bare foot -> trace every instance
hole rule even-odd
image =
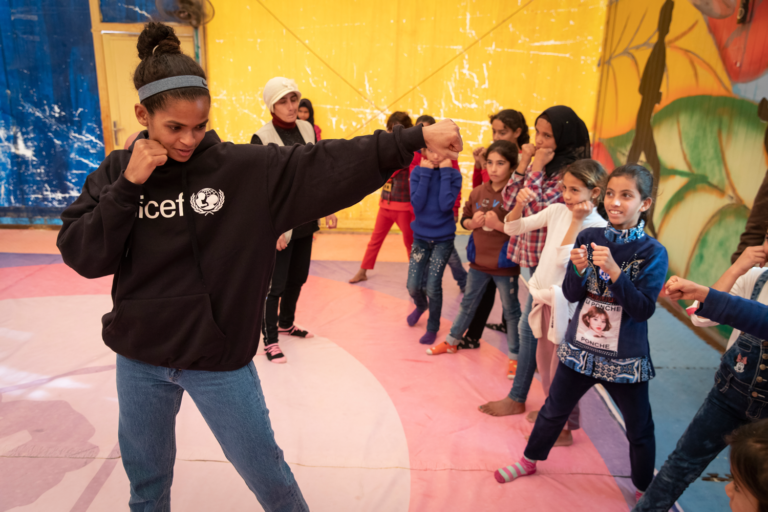
[[[573,438],[572,434],[570,430],[564,429],[560,434],[557,440],[554,445],[556,447],[563,446],[561,447],[570,446],[573,444]]]
[[[565,447],[573,445],[573,438],[572,434],[570,430],[564,429],[560,434],[555,442],[554,447]],[[528,440],[530,436],[525,435],[525,439]]]
[[[537,418],[538,414],[539,411],[532,411],[528,413],[526,417],[527,421],[531,423],[535,423]]]
[[[361,281],[365,281],[368,279],[366,273],[366,269],[361,269],[357,270],[359,271],[349,280],[349,283],[356,283]]]
[[[497,401],[492,401],[480,406],[479,405],[479,410],[484,413],[493,416],[504,416],[521,414],[525,412],[525,404],[517,402],[506,396],[504,399]]]

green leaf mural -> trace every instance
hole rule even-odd
[[[653,116],[652,125],[662,167],[655,217],[659,240],[667,247],[670,257],[670,271],[703,283],[712,284],[729,265],[730,254],[736,249],[757,190],[768,165],[763,145],[766,126],[757,116],[757,105],[744,99],[718,96],[692,96],[675,100]],[[624,163],[635,132],[631,132],[601,141],[615,162]]]
[[[654,115],[652,122],[657,149],[662,167],[654,219],[660,241],[667,247],[670,260],[670,274],[677,274],[704,284],[713,284],[730,265],[730,256],[736,248],[747,221],[756,193],[768,166],[763,143],[766,127],[757,114],[757,105],[747,100],[731,97],[692,96],[676,100]],[[623,135],[601,140],[614,162],[620,164],[625,162],[635,133],[631,130]],[[731,327],[721,326],[715,329],[726,339],[730,334]]]
[[[762,178],[766,168],[766,161],[762,142],[765,132],[765,124],[757,117],[757,105],[744,99],[720,96],[691,96],[676,100],[654,115],[652,122],[654,134],[661,162],[664,167],[706,176],[710,184],[723,192],[736,193],[737,201],[750,205],[756,190],[754,183]]]

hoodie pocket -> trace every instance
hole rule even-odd
[[[217,325],[213,317],[210,297],[206,294],[179,297],[137,300],[122,300],[115,315],[108,314],[103,317],[103,338],[106,344],[116,352],[126,357],[155,365],[183,369],[191,368],[202,369],[216,365],[225,346],[226,338]]]

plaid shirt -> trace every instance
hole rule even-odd
[[[530,188],[534,193],[536,198],[524,207],[523,216],[528,217],[543,210],[552,203],[563,203],[562,192],[559,181],[559,175],[555,174],[547,180],[545,172],[538,172],[532,173],[529,165],[526,176],[522,177],[515,173],[503,191],[504,208],[510,211],[514,207],[517,194],[523,188]],[[546,241],[547,227],[542,229],[528,232],[518,236],[511,237],[507,255],[511,260],[523,267],[531,268],[538,265],[540,256]]]
[[[381,200],[388,202],[401,202],[410,203],[410,170],[406,168],[395,172],[395,173],[387,182],[381,193]],[[388,192],[387,188],[391,188]]]

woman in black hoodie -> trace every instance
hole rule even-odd
[[[228,457],[266,510],[307,510],[307,506],[275,440],[253,360],[258,346],[260,327],[278,237],[289,229],[348,207],[382,186],[392,173],[410,163],[413,151],[425,146],[453,159],[463,146],[456,126],[451,122],[357,138],[351,141],[332,140],[313,145],[284,147],[222,143],[214,131],[206,131],[211,101],[204,72],[194,60],[182,54],[172,27],[150,22],[138,38],[139,63],[133,78],[141,101],[135,108],[138,121],[146,127],[128,151],[114,150],[96,171],[89,175],[79,198],[62,213],[63,226],[57,243],[66,264],[88,279],[113,274],[113,310],[102,317],[104,341],[117,355],[117,386],[120,412],[118,433],[122,458],[131,486],[131,510],[169,510],[175,448],[174,423],[185,390],[189,393]]]

